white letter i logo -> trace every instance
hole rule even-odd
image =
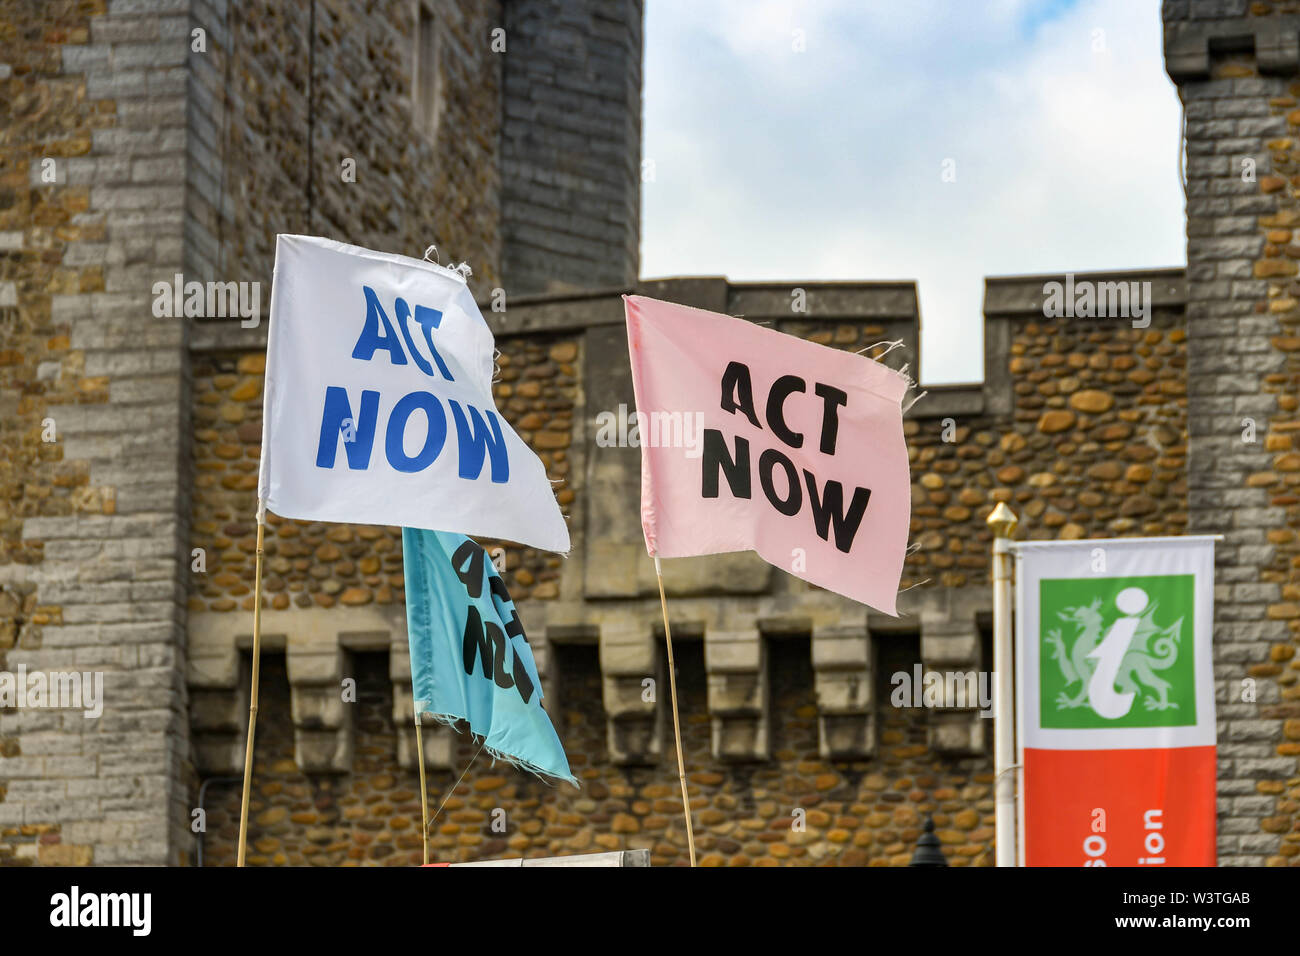
[[[1127,714],[1136,695],[1135,691],[1119,693],[1115,690],[1114,681],[1140,621],[1139,616],[1147,606],[1148,596],[1143,589],[1136,587],[1123,589],[1116,598],[1116,605],[1125,616],[1116,620],[1100,644],[1087,655],[1098,662],[1088,686],[1089,704],[1098,715],[1106,719],[1117,719]]]

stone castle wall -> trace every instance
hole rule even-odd
[[[988,722],[964,710],[933,712],[891,706],[891,677],[899,671],[988,669],[988,512],[1001,500],[1020,512],[1026,537],[1041,539],[1182,533],[1187,523],[1185,333],[1180,272],[1074,278],[1147,282],[1155,307],[1149,328],[1135,329],[1128,318],[1046,319],[1043,307],[1045,277],[989,281],[986,330],[989,385],[941,388],[920,400],[905,421],[913,474],[913,542],[899,620],[878,616],[743,554],[666,563],[682,683],[692,785],[702,859],[712,863],[899,863],[919,834],[919,814],[932,812],[955,864],[991,862]],[[575,552],[537,576],[530,553],[508,548],[506,578],[540,660],[549,705],[585,791],[578,793],[476,766],[435,849],[458,859],[647,846],[656,865],[683,861],[684,834],[671,810],[672,754],[665,700],[642,701],[642,680],[665,676],[658,601],[638,522],[639,450],[598,442],[600,417],[633,407],[620,299],[615,293],[532,298],[487,315],[502,351],[498,406],[543,456],[570,521]],[[288,666],[276,691],[293,701],[295,735],[284,735],[279,766],[294,779],[297,803],[325,770],[331,792],[362,787],[369,771],[405,797],[378,804],[399,824],[368,841],[336,814],[311,842],[272,782],[266,855],[405,864],[419,851],[405,830],[414,778],[397,530],[286,523],[279,523],[263,633],[282,636]],[[833,347],[879,355],[887,342],[903,342],[883,359],[896,367],[918,365],[916,293],[911,284],[816,284],[806,287],[809,312],[793,313],[791,286],[682,280],[644,284],[644,293],[736,314]],[[230,571],[194,576],[192,632],[198,663],[191,675],[207,704],[194,721],[210,773],[233,773],[241,756],[237,718],[244,703],[239,648],[247,648],[251,589],[251,521],[212,543],[223,561],[238,532],[243,542]],[[256,475],[259,352],[198,358],[201,375],[197,416],[240,420],[197,435],[196,458],[213,472],[199,478],[193,521],[197,535],[253,508],[252,484],[238,491],[239,474]],[[362,712],[334,702],[361,654],[390,655],[381,703],[387,760],[382,771],[362,770],[362,751],[371,752]],[[444,789],[470,758],[461,739],[431,728],[430,768]],[[210,837],[214,861],[231,852],[229,825]],[[500,807],[510,822],[504,834],[491,829],[490,810]],[[790,828],[800,808],[815,825],[804,831]]]
[[[593,245],[575,246],[573,236],[613,236],[625,249],[618,274],[634,274],[639,178],[611,176],[588,226],[563,225],[503,210],[503,180],[531,163],[530,185],[512,194],[519,210],[547,183],[546,162],[581,177],[585,143],[551,130],[552,150],[519,139],[535,84],[506,86],[506,56],[514,71],[550,73],[576,63],[573,39],[587,45],[606,89],[598,114],[626,149],[639,143],[640,6],[566,5],[566,22],[551,29],[546,8],[499,0],[288,4],[218,0],[87,0],[78,3],[0,3],[0,434],[0,669],[105,671],[105,714],[96,720],[54,711],[0,711],[0,863],[182,863],[191,859],[190,819],[204,763],[194,752],[190,713],[211,703],[190,693],[189,612],[248,599],[233,582],[251,563],[242,502],[258,442],[255,416],[231,418],[260,386],[260,366],[245,344],[265,334],[212,317],[155,317],[154,284],[174,281],[255,283],[266,319],[276,233],[317,233],[417,256],[436,243],[443,262],[468,260],[476,290],[518,294],[502,275],[503,246],[527,218],[529,236],[561,270],[595,261]],[[267,596],[307,596],[314,606],[394,600],[392,539],[359,528],[344,542],[276,526],[271,557],[284,588]],[[502,382],[535,399],[538,433],[564,435],[566,402],[559,360],[553,378],[511,384],[516,371],[503,365]],[[519,588],[527,575],[542,594],[556,585],[550,557],[518,553]],[[212,559],[204,588],[193,587],[192,547],[204,547]],[[325,562],[339,552],[324,577],[295,570],[306,554]],[[543,365],[527,344],[516,367]],[[504,50],[494,49],[495,31],[513,28]],[[564,472],[563,446],[554,446],[553,472]],[[501,144],[520,143],[507,164]]]
[[[150,283],[181,270],[183,245],[188,18],[185,4],[17,4],[0,8],[0,126],[5,130],[0,189],[0,332],[3,341],[0,490],[0,669],[103,671],[106,708],[98,719],[74,711],[9,709],[0,713],[0,863],[180,863],[187,859],[188,722],[185,717],[184,578],[179,572],[188,514],[181,464],[188,414],[186,327],[150,315]]]
[[[277,232],[346,237],[347,242],[420,257],[428,245],[437,244],[443,262],[469,260],[474,268],[476,287],[491,288],[500,283],[500,188],[499,153],[502,56],[489,49],[490,30],[501,21],[499,0],[422,3],[392,0],[363,8],[351,3],[288,4],[258,0],[248,3],[194,2],[194,22],[208,31],[209,54],[192,57],[189,114],[187,264],[198,276],[264,282],[263,313],[269,308],[269,281]],[[433,20],[439,85],[430,91],[417,81],[419,34],[416,11],[423,5]],[[437,114],[436,128],[412,121],[427,108]],[[427,92],[433,94],[433,105],[420,102]]]
[[[190,815],[206,780],[206,863],[232,859],[248,702],[254,525],[265,325],[153,317],[152,284],[173,278],[260,282],[266,314],[275,233],[314,232],[385,250],[468,260],[500,350],[497,405],[544,460],[575,540],[570,558],[505,546],[506,578],[538,656],[549,707],[584,789],[551,788],[511,771],[477,764],[443,812],[434,846],[441,859],[649,847],[656,865],[684,862],[657,595],[637,516],[639,450],[598,443],[598,415],[633,407],[620,297],[638,277],[641,4],[500,0],[292,4],[106,0],[38,6],[0,3],[0,610],[0,669],[104,670],[106,709],[97,721],[64,711],[0,711],[0,864],[191,863]],[[1299,223],[1300,55],[1296,4],[1167,0],[1166,61],[1187,118],[1188,269],[1074,278],[1151,282],[1152,324],[1045,317],[1043,277],[987,280],[984,385],[935,388],[907,414],[914,520],[898,620],[876,614],[743,554],[667,562],[692,799],[702,861],[712,864],[904,863],[929,812],[953,863],[987,865],[992,847],[988,723],[968,710],[893,707],[887,697],[896,671],[989,669],[988,510],[1006,500],[1030,539],[1222,532],[1216,596],[1221,864],[1300,863],[1300,428]],[[398,529],[271,520],[266,549],[263,694],[251,850],[257,863],[407,864],[419,857],[417,789]],[[638,292],[735,315],[854,352],[901,338],[884,362],[919,367],[916,294],[910,283],[730,283],[707,278],[641,283]],[[471,754],[446,728],[425,728],[431,792],[449,787]],[[357,678],[359,702],[341,702],[345,677]],[[808,312],[791,311],[793,287],[807,291]],[[437,64],[436,83],[419,79],[421,57]]]
[[[1300,310],[1294,229],[1300,222],[1297,138],[1300,58],[1294,39],[1300,25],[1295,4],[1222,2],[1164,4],[1166,67],[1178,86],[1185,113],[1188,264],[1189,530],[1223,532],[1227,539],[1217,547],[1216,674],[1225,684],[1217,706],[1228,733],[1219,735],[1221,862],[1300,861],[1300,658],[1300,446]]]
[[[501,141],[503,178],[502,215],[504,270],[512,293],[529,294],[559,289],[626,287],[638,277],[640,231],[642,0],[611,0],[575,3],[570,0],[506,0],[503,20],[512,53],[505,58],[505,105]]]
[[[996,501],[1006,501],[1022,516],[1031,535],[1064,539],[1140,534],[1180,534],[1186,527],[1185,327],[1176,312],[1165,311],[1146,329],[1122,328],[1116,320],[1046,319],[1016,321],[1002,374],[1013,382],[1015,415],[959,414],[946,429],[943,415],[925,413],[935,398],[923,398],[905,427],[913,473],[912,536],[919,549],[908,558],[904,588],[930,578],[944,587],[987,583],[991,537],[983,519]],[[194,546],[222,556],[222,574],[198,579],[191,609],[250,610],[257,464],[261,438],[261,352],[204,354],[196,363],[195,458],[199,472],[194,500]],[[497,405],[547,466],[563,508],[574,501],[569,455],[578,393],[582,390],[581,334],[500,335],[499,380],[494,390]],[[321,588],[312,586],[304,560],[330,569],[328,595],[366,585],[358,562],[401,551],[398,529],[368,530],[304,522],[272,520],[285,538],[301,539],[283,555],[303,565],[293,570],[304,586],[298,604],[305,607]],[[791,335],[856,352],[880,341],[886,326],[860,322],[811,322],[792,320],[777,326]],[[557,588],[532,591],[539,581],[556,579],[534,553],[508,547],[507,582],[516,598],[556,599]],[[375,542],[340,565],[336,547],[318,553],[328,532],[338,544],[356,537]],[[597,414],[617,409],[588,408],[587,440],[595,438]],[[508,331],[515,315],[508,310],[503,325]],[[627,456],[627,449],[603,452]],[[242,540],[232,552],[232,536]]]
[[[203,354],[195,362],[194,458],[197,471],[194,488],[192,545],[205,555],[205,570],[193,574],[189,606],[192,611],[251,611],[253,606],[257,474],[260,457],[264,352]],[[285,520],[271,514],[264,547],[266,570],[263,585],[272,609],[376,603],[404,606],[400,529]],[[573,426],[578,345],[571,336],[501,339],[498,380],[493,392],[498,408],[539,456],[553,480],[566,481],[570,472],[567,454]],[[508,584],[519,599],[557,597],[560,557],[531,549],[508,547],[506,562]],[[573,491],[560,485],[556,493],[562,508],[573,501]]]

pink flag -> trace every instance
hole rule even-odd
[[[765,561],[808,581],[893,615],[910,523],[910,478],[900,402],[909,384],[903,375],[865,357],[826,347],[731,317],[638,296],[624,296],[642,461],[642,523],[649,553],[666,559],[754,549]]]

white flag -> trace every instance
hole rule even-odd
[[[259,493],[260,506],[286,518],[404,526],[510,540],[549,551],[568,552],[570,545],[568,530],[541,462],[495,409],[492,394],[494,339],[461,274],[429,262],[370,250],[316,237],[279,235],[271,300]]]

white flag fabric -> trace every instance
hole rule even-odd
[[[503,539],[554,552],[568,552],[570,536],[542,463],[495,408],[492,393],[494,339],[461,274],[426,261],[373,251],[318,237],[278,235],[270,312],[259,489],[259,506],[287,518],[401,526]]]

